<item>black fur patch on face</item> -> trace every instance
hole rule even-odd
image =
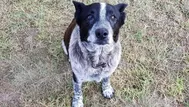
[[[90,5],[86,5],[82,3],[76,2],[74,0],[73,4],[74,3],[76,11],[75,14],[76,21],[80,28],[80,36],[81,41],[87,41],[89,30],[93,27],[94,23],[98,21],[99,19],[100,4],[98,3],[94,3]]]
[[[109,21],[114,33],[113,32],[113,36],[114,42],[117,42],[118,38],[118,35],[120,27],[124,24],[124,22],[126,15],[124,11],[125,7],[126,9],[127,4],[118,4],[114,6],[109,4],[107,4],[106,9],[106,19]]]

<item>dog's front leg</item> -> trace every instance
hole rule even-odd
[[[110,80],[110,79],[108,76],[107,78],[103,78],[102,83],[102,93],[105,98],[112,98],[114,95],[114,90],[111,85]]]
[[[77,81],[75,77],[75,74],[73,77],[73,85],[74,95],[72,101],[72,107],[83,107],[83,102],[82,89],[82,82]]]

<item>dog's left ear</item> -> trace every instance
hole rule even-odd
[[[126,13],[124,11],[128,4],[122,3],[115,5],[115,7],[120,13],[120,18],[119,23],[121,27],[124,23],[126,17]]]
[[[114,6],[117,8],[120,13],[122,13],[128,5],[129,4],[121,3]]]
[[[80,15],[83,10],[83,9],[85,6],[86,5],[80,2],[74,1],[73,2],[73,3],[75,7],[76,12],[75,13],[75,18],[77,19],[79,15]]]

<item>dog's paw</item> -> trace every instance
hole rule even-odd
[[[105,98],[109,98],[109,99],[113,97],[114,95],[114,89],[110,86],[106,87],[104,87],[102,91],[102,93]]]
[[[74,97],[72,100],[72,107],[83,107],[83,104],[82,97]]]

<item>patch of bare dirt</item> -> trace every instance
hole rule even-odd
[[[10,64],[8,64],[8,63],[4,61],[0,61],[0,105],[3,107],[20,107],[22,105],[19,92],[16,91],[14,86],[11,83],[12,78],[13,80],[12,70]]]

